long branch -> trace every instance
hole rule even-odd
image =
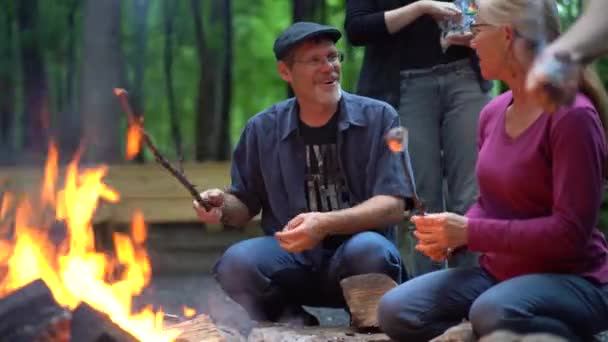
[[[165,158],[154,144],[143,126],[143,122],[135,117],[128,99],[127,91],[120,88],[115,88],[114,91],[120,102],[122,109],[128,114],[128,122],[130,126],[133,125],[139,129],[142,137],[142,141],[152,152],[157,162],[170,172],[188,191],[196,201],[196,202],[207,210],[209,210],[213,207],[209,201],[204,200],[200,195],[200,194],[193,184],[188,180],[184,174],[177,169]]]

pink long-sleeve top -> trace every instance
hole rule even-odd
[[[606,140],[598,113],[588,98],[580,93],[571,107],[565,108],[553,114],[544,113],[519,136],[512,138],[505,132],[505,118],[507,108],[512,101],[511,91],[492,100],[481,112],[478,135],[479,155],[476,171],[480,190],[479,198],[466,214],[468,218],[468,249],[482,253],[479,264],[500,281],[529,273],[567,273],[578,274],[595,282],[604,284],[608,283],[608,247],[604,237],[597,227],[602,198],[604,167],[607,156]]]

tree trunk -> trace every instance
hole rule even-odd
[[[135,48],[134,59],[132,63],[134,71],[134,77],[132,86],[130,90],[133,109],[136,116],[140,117],[144,115],[144,91],[145,61],[147,41],[148,26],[147,23],[148,11],[150,3],[149,0],[134,0],[134,14],[135,18],[134,22],[135,30]],[[144,161],[142,150],[134,159],[141,163]]]
[[[292,19],[294,23],[301,21],[325,22],[326,8],[325,0],[292,0]],[[287,96],[290,98],[294,96],[293,91],[289,85],[287,85]]]
[[[17,2],[19,31],[21,38],[21,52],[24,95],[23,136],[23,143],[26,159],[33,162],[40,161],[45,153],[48,140],[49,119],[48,106],[48,94],[47,83],[42,52],[39,45],[38,0],[21,0]]]
[[[177,9],[177,5],[175,0],[163,0],[164,8],[163,9],[164,17],[165,41],[163,54],[163,65],[165,77],[165,82],[171,131],[172,138],[178,158],[183,159],[182,137],[179,124],[179,115],[178,115],[173,85],[173,75],[172,70],[173,60],[174,28],[174,20]]]
[[[14,68],[14,61],[12,48],[13,44],[13,32],[12,28],[13,14],[9,11],[3,11],[0,15],[0,39],[4,43],[0,45],[0,73],[0,165],[6,165],[12,163],[14,156],[13,130],[14,114],[14,99],[15,93],[14,91],[15,85],[13,72]]]
[[[325,19],[323,18],[325,10],[325,0],[293,0],[292,12],[293,22],[304,21],[312,21],[324,23]]]
[[[228,160],[231,154],[230,133],[230,120],[232,96],[232,77],[233,55],[233,32],[232,9],[232,0],[223,0],[223,11],[224,45],[223,49],[224,53],[222,60],[223,64],[222,81],[222,104],[220,112],[221,114],[221,125],[218,150],[217,151],[217,160]]]
[[[115,162],[121,159],[120,142],[124,135],[119,130],[119,124],[123,114],[120,109],[119,104],[113,93],[113,88],[122,86],[123,77],[121,73],[123,69],[123,64],[121,45],[121,0],[86,0],[84,7],[83,40],[83,61],[82,78],[81,111],[83,119],[83,130],[87,151],[85,160],[92,162]]]
[[[60,153],[60,157],[65,158],[70,158],[76,150],[80,141],[82,124],[81,118],[78,114],[77,96],[75,95],[76,63],[77,56],[76,43],[76,34],[78,29],[77,22],[77,15],[80,8],[81,0],[72,0],[67,17],[67,25],[66,70],[64,82],[65,93],[64,96],[65,99],[63,107],[59,114],[60,118],[59,143]]]
[[[76,21],[76,16],[79,8],[80,0],[72,0],[67,19],[67,33],[68,37],[67,46],[66,73],[65,85],[66,93],[65,95],[68,108],[67,111],[72,113],[76,113],[76,102],[74,98],[74,90],[76,55],[76,32],[77,28]]]
[[[196,99],[196,114],[195,157],[197,161],[201,161],[213,159],[213,153],[216,149],[214,135],[219,134],[219,127],[215,126],[217,112],[217,108],[216,104],[218,99],[216,83],[217,62],[210,48],[206,38],[206,28],[203,24],[201,13],[201,4],[200,0],[191,0],[193,15],[197,49],[198,53],[200,74],[197,98]]]

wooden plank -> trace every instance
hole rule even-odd
[[[178,226],[171,228],[166,227],[160,228],[153,226],[148,230],[147,245],[151,248],[170,251],[179,250],[212,251],[222,250],[236,242],[246,239],[255,237],[260,235],[260,229],[237,231],[209,232],[195,226],[186,228]]]
[[[130,222],[133,212],[138,209],[142,211],[147,222],[197,222],[198,218],[192,208],[192,199],[186,189],[162,167],[155,163],[135,164],[113,165],[109,167],[104,182],[120,194],[121,200],[117,203],[101,203],[94,218],[94,223],[108,222],[125,223]],[[230,184],[229,170],[230,162],[208,162],[204,163],[188,163],[183,166],[187,176],[201,191],[208,188],[223,188]],[[27,191],[34,195],[39,193],[41,186],[43,174],[43,168],[32,168],[4,167],[0,169],[0,190],[13,192],[20,191]],[[59,173],[57,188],[62,187],[66,167],[61,167]]]
[[[128,198],[123,197],[119,203],[104,203],[98,207],[94,220],[95,223],[107,222],[126,223],[130,222],[135,211],[141,211],[146,222],[198,222],[198,218],[192,206],[192,201],[191,197],[177,198]]]
[[[157,197],[166,198],[190,198],[189,194],[178,181],[159,165],[152,163],[153,164],[135,165],[130,165],[127,167],[111,167],[105,180],[107,184],[122,193],[125,198],[153,198]],[[190,181],[201,191],[208,188],[224,188],[230,185],[230,181],[229,172],[230,164],[226,162],[224,163],[210,163],[190,164],[184,165],[184,171]]]
[[[108,174],[103,178],[106,184],[119,192],[123,198],[155,197],[188,198],[189,194],[174,177],[156,163],[146,163],[148,164],[118,165],[112,165],[108,167]],[[184,165],[184,171],[190,181],[202,190],[213,187],[224,188],[230,184],[229,170],[230,162],[207,162],[205,163],[192,163]],[[26,189],[30,188],[39,189],[44,172],[42,168],[28,168],[2,167],[0,171],[0,184],[7,188]],[[65,173],[65,167],[61,167],[58,172],[58,185],[62,186]]]

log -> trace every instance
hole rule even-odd
[[[478,342],[567,342],[567,340],[561,337],[550,334],[544,333],[538,333],[521,335],[506,331],[498,331],[483,337]]]
[[[32,341],[43,342],[69,342],[69,335],[70,313],[56,303],[50,290],[42,280],[37,280],[12,293],[0,300],[0,341],[21,342],[28,342]]]
[[[329,341],[342,342],[387,342],[391,341],[387,335],[379,333],[371,334],[357,332],[353,329],[348,327],[307,327],[295,328],[287,326],[279,326],[276,325],[267,327],[254,328],[249,335],[247,341],[250,342],[325,342]]]
[[[566,342],[566,340],[560,337],[554,335],[543,333],[527,334],[523,335],[507,331],[497,331],[489,335],[482,337],[478,342]],[[472,326],[470,322],[465,321],[460,324],[448,329],[441,335],[431,340],[431,342],[474,342],[478,341],[474,333]]]
[[[81,303],[73,313],[71,328],[71,342],[139,342],[135,337],[123,330],[118,326],[105,314],[98,311],[85,303]]]
[[[194,318],[194,319],[169,326],[168,329],[177,329],[183,331],[181,333],[175,342],[222,342],[227,341],[220,332],[220,331],[212,321],[208,315],[201,314]]]
[[[476,339],[471,323],[467,321],[461,323],[448,329],[441,335],[431,340],[431,342],[475,342]]]
[[[351,316],[351,324],[356,328],[360,330],[374,329],[379,327],[377,319],[377,310],[378,304],[382,296],[389,290],[397,286],[396,282],[385,274],[371,274],[358,275],[345,278],[340,282],[345,300],[349,308]]]

